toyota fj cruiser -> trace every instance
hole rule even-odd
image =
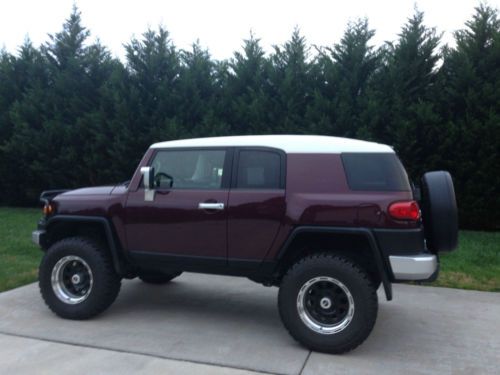
[[[64,319],[87,319],[104,311],[117,298],[122,278],[138,278],[147,283],[164,284],[186,271],[241,276],[267,286],[279,286],[278,307],[284,325],[293,337],[310,349],[339,354],[353,349],[365,340],[374,326],[378,308],[377,289],[381,284],[388,300],[392,299],[391,283],[412,280],[433,280],[438,276],[438,252],[453,250],[457,244],[457,211],[453,184],[449,173],[442,171],[425,173],[419,189],[410,184],[407,174],[392,148],[381,144],[349,139],[321,136],[265,135],[179,140],[153,144],[145,154],[131,180],[121,185],[42,193],[44,216],[31,236],[45,253],[39,269],[39,283],[42,296],[49,308]]]

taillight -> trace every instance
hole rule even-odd
[[[417,221],[420,217],[420,209],[416,201],[398,201],[400,202],[395,202],[390,205],[388,210],[390,216],[396,219],[401,220],[410,220]]]

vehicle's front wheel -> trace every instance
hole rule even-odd
[[[376,320],[378,309],[378,301],[375,287],[366,272],[351,261],[342,257],[327,253],[320,253],[303,258],[289,269],[282,281],[279,292],[278,300],[280,316],[286,328],[295,339],[306,347],[316,351],[332,353],[341,353],[349,351],[361,344],[368,336],[372,330]]]
[[[112,304],[118,295],[121,284],[121,278],[116,274],[109,255],[88,239],[75,237],[64,239],[52,245],[44,255],[39,268],[39,286],[44,301],[51,310],[62,318],[73,319],[88,319],[102,312]]]

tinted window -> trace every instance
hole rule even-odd
[[[348,185],[353,190],[380,191],[409,191],[410,187],[407,175],[401,163],[395,154],[380,154],[358,153],[342,154],[342,159],[347,178]]]
[[[247,150],[249,151],[240,151],[239,156],[239,162],[238,166],[236,188],[256,189],[280,189],[280,156],[278,153],[267,151]]]
[[[161,188],[166,188],[171,187],[175,189],[220,189],[222,185],[222,178],[224,171],[224,167],[225,151],[221,150],[163,150],[156,153],[151,165],[155,171],[155,186]]]

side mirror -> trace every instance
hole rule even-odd
[[[140,171],[143,176],[143,181],[145,189],[145,201],[153,201],[154,199],[154,168],[152,167],[141,167]]]

